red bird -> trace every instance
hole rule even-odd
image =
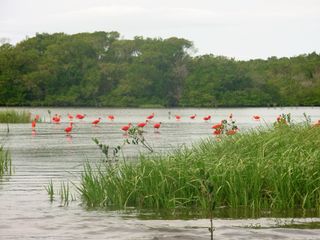
[[[175,115],[176,120],[180,120],[181,118],[181,116],[179,115]]]
[[[129,124],[122,127],[121,130],[125,131],[126,132],[130,129],[131,125],[131,123],[129,123]]]
[[[32,122],[32,128],[33,130],[36,126],[36,120],[35,118]]]
[[[204,116],[203,120],[207,121],[211,119],[211,116],[209,115],[205,117]]]
[[[69,120],[73,120],[73,116],[68,113],[67,115],[68,115]]]
[[[220,135],[221,134],[221,130],[216,129],[213,133],[215,135]]]
[[[212,128],[214,129],[218,129],[222,128],[223,125],[220,123],[219,124],[213,125]]]
[[[109,115],[108,118],[112,121],[113,121],[115,117],[113,116],[115,115]]]
[[[146,118],[148,119],[152,119],[153,118],[155,114],[153,113]]]
[[[155,123],[153,127],[154,127],[155,131],[157,129],[158,130],[161,126],[161,122],[157,123]]]
[[[87,115],[85,114],[81,115],[83,114],[78,114],[77,113],[76,118],[81,120],[82,119]]]
[[[196,115],[196,114],[192,115],[191,114],[190,119],[195,119]]]
[[[57,124],[60,123],[61,117],[61,115],[54,114],[56,115],[52,118],[53,122]]]
[[[146,122],[137,123],[139,124],[137,126],[141,128],[145,127],[148,122],[148,120],[144,121]]]
[[[258,121],[258,119],[259,121],[261,117],[259,115],[255,115],[254,114],[253,119]]]
[[[70,126],[65,128],[64,132],[65,131],[68,135],[72,130],[73,126],[73,124],[74,123],[70,122]]]
[[[233,130],[228,130],[226,134],[229,135],[233,135],[237,133],[235,129],[231,129]]]
[[[96,126],[101,120],[100,116],[99,118],[93,121],[92,124]]]

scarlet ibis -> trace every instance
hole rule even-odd
[[[195,119],[196,118],[196,114],[192,115],[191,114],[190,119]]]
[[[181,118],[181,116],[179,115],[175,115],[176,120],[180,120]]]
[[[216,124],[211,127],[214,129],[218,129],[222,128],[223,125],[220,123]]]
[[[85,114],[78,114],[77,113],[76,118],[81,120],[82,119],[87,115]]]
[[[34,119],[31,124],[32,125],[32,129],[34,129],[36,126],[36,119]]]
[[[221,134],[221,130],[216,129],[213,133],[215,135],[220,135]]]
[[[154,127],[155,131],[156,129],[159,130],[159,128],[160,128],[162,123],[160,121],[159,123],[155,123],[153,127]]]
[[[38,121],[40,119],[40,115],[36,114],[35,117],[35,121]]]
[[[73,122],[70,122],[70,126],[65,128],[64,132],[65,131],[68,135],[72,130],[73,126]]]
[[[54,114],[56,115],[52,118],[53,122],[57,124],[60,123],[61,117],[61,115]]]
[[[127,125],[122,126],[121,130],[125,131],[126,132],[130,129],[131,125],[131,123],[127,123],[129,124]]]
[[[205,117],[204,116],[203,120],[207,121],[211,119],[211,116],[209,115]]]
[[[232,135],[236,134],[236,130],[232,129],[233,130],[228,130],[226,134],[228,135]]]
[[[253,118],[254,120],[259,121],[261,117],[258,115],[254,115]]]
[[[113,116],[115,115],[109,115],[108,118],[112,121],[113,121],[115,117]]]
[[[139,124],[137,126],[141,128],[145,127],[148,122],[148,120],[144,121],[146,122],[137,123]]]
[[[100,116],[99,118],[93,121],[92,124],[96,126],[101,120]]]
[[[68,113],[67,115],[69,119],[69,120],[73,120],[73,116]]]
[[[153,113],[146,118],[148,119],[152,119],[153,118],[155,114]]]

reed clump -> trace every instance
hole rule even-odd
[[[79,188],[83,202],[89,207],[115,208],[122,209],[129,207],[133,207],[137,209],[168,210],[173,213],[179,209],[184,210],[201,210],[212,209],[212,204],[216,207],[228,207],[232,208],[247,207],[257,210],[262,209],[320,209],[320,127],[314,127],[307,125],[301,126],[289,126],[277,127],[267,130],[263,129],[253,130],[245,133],[222,137],[219,142],[211,138],[189,148],[184,148],[170,154],[150,157],[140,156],[137,162],[112,165],[102,165],[96,168],[86,164]]]
[[[25,111],[7,110],[3,110],[5,111],[0,111],[0,123],[30,123],[31,121],[31,116],[30,112]]]
[[[4,176],[5,175],[11,175],[12,171],[12,167],[11,158],[9,151],[4,149],[3,146],[0,146],[0,177]]]

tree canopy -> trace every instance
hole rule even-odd
[[[194,46],[191,41],[185,39],[173,37],[167,39],[136,37],[132,40],[121,39],[119,32],[95,32],[70,35],[62,33],[49,34],[42,33],[22,41],[15,45],[4,43],[0,46],[0,106],[88,106],[128,107],[159,106],[173,107],[262,106],[309,106],[320,105],[320,54],[313,53],[287,58],[281,58],[271,57],[266,60],[259,59],[247,61],[239,61],[221,56],[207,55],[195,56],[189,55]]]

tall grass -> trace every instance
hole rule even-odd
[[[12,167],[10,154],[9,151],[5,150],[1,145],[0,148],[0,177],[1,177],[6,174],[11,175],[12,171]]]
[[[25,111],[7,110],[3,110],[5,111],[0,111],[0,123],[27,123],[31,122],[31,115],[29,112]]]
[[[226,136],[219,142],[212,138],[191,147],[182,149],[172,154],[150,157],[141,156],[137,162],[133,164],[125,163],[113,166],[101,166],[97,168],[86,164],[79,189],[84,203],[89,207],[106,207],[119,208],[134,207],[139,209],[168,210],[173,212],[179,209],[194,210],[201,210],[211,209],[213,203],[217,207],[229,207],[233,208],[248,207],[255,210],[264,209],[320,209],[320,128],[305,126],[294,126],[292,127],[280,127],[269,130],[257,130],[231,136]],[[208,185],[214,202],[208,198],[208,191],[202,190]]]

